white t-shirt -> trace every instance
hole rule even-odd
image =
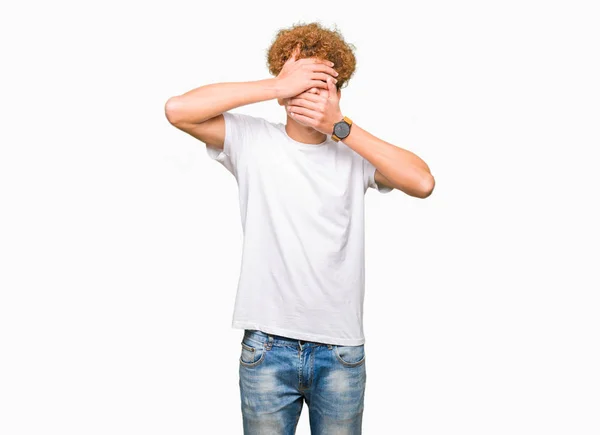
[[[232,328],[257,330],[300,340],[342,345],[359,345],[365,342],[363,327],[363,308],[365,279],[364,242],[364,196],[369,186],[383,193],[393,190],[374,181],[375,167],[359,154],[341,142],[334,142],[329,136],[322,144],[308,144],[295,141],[288,136],[283,123],[274,123],[261,118],[239,113],[224,112],[226,133],[223,150],[207,146],[208,155],[225,166],[235,176],[238,185],[241,220],[244,237],[241,267],[232,321]]]

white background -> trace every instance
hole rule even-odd
[[[211,82],[267,79],[266,51],[278,29],[313,20],[337,29],[356,47],[357,71],[342,95],[341,108],[358,124],[384,140],[414,151],[429,164],[438,184],[432,196],[422,201],[397,191],[384,195],[370,189],[367,195],[367,277],[365,324],[368,377],[363,427],[365,434],[545,434],[600,434],[600,375],[598,159],[600,107],[599,15],[592,1],[304,2],[31,2],[2,7],[0,31],[2,39],[0,194],[0,432],[4,434],[242,434],[237,369],[242,331],[230,327],[239,268],[242,238],[235,178],[206,155],[205,145],[171,126],[163,115],[166,99]],[[284,110],[273,100],[236,110],[278,121],[285,120]],[[305,406],[297,434],[309,434],[308,413]]]

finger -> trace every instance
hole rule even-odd
[[[336,90],[336,86],[334,83],[333,79],[329,78],[331,79],[328,79],[328,87],[329,97],[334,98],[335,98],[337,94]]]
[[[337,79],[334,78],[329,75],[329,74],[317,72],[314,72],[311,78],[314,79],[323,80],[321,81],[327,82],[329,79],[330,78],[337,82]]]
[[[319,89],[319,88],[314,87],[310,89],[313,90],[312,95],[313,93],[317,98],[324,99],[323,94],[323,89]]]
[[[290,100],[287,107],[296,106],[307,108],[311,110],[315,110],[315,111],[319,110],[320,105],[314,102],[305,99],[299,98],[295,98],[291,100]]]
[[[329,92],[323,89],[317,89],[317,94],[318,92],[319,97],[326,100],[327,98],[327,93]]]
[[[328,88],[328,84],[325,82],[327,81],[317,80],[312,80],[308,83],[310,83],[310,85],[318,89],[319,90],[319,94],[322,95],[324,90],[326,91]]]
[[[315,120],[319,118],[319,112],[304,107],[298,106],[288,105],[288,112],[291,114],[297,114],[302,115]]]
[[[316,63],[318,64],[314,64],[310,65],[311,70],[317,72],[323,72],[328,74],[336,78],[339,74],[337,71],[326,64],[322,64]]]
[[[295,113],[291,113],[290,116],[295,120],[301,123],[302,124],[307,125],[313,127],[317,125],[316,121],[306,116],[299,114]]]
[[[313,87],[314,88],[310,88],[309,91],[306,91],[314,94],[318,94],[319,93],[318,89]]]
[[[317,103],[325,101],[325,100],[326,99],[319,95],[307,92],[304,92],[292,98],[300,98],[313,102]]]

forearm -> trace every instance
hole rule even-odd
[[[427,197],[433,189],[434,179],[427,164],[415,154],[407,150],[391,144],[378,138],[354,123],[350,134],[343,142],[374,165],[381,174],[396,188],[412,196],[419,197]]]
[[[182,123],[201,123],[222,113],[241,106],[277,98],[278,94],[276,77],[262,80],[243,82],[229,82],[209,84],[191,90],[181,95],[170,98],[166,105],[166,111],[170,114],[169,119],[173,124]]]

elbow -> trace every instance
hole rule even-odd
[[[422,177],[420,181],[418,191],[416,196],[423,199],[429,197],[432,193],[435,187],[435,179],[429,172]]]
[[[180,115],[178,97],[176,96],[168,99],[164,107],[166,119],[173,125],[175,125],[180,122]]]

